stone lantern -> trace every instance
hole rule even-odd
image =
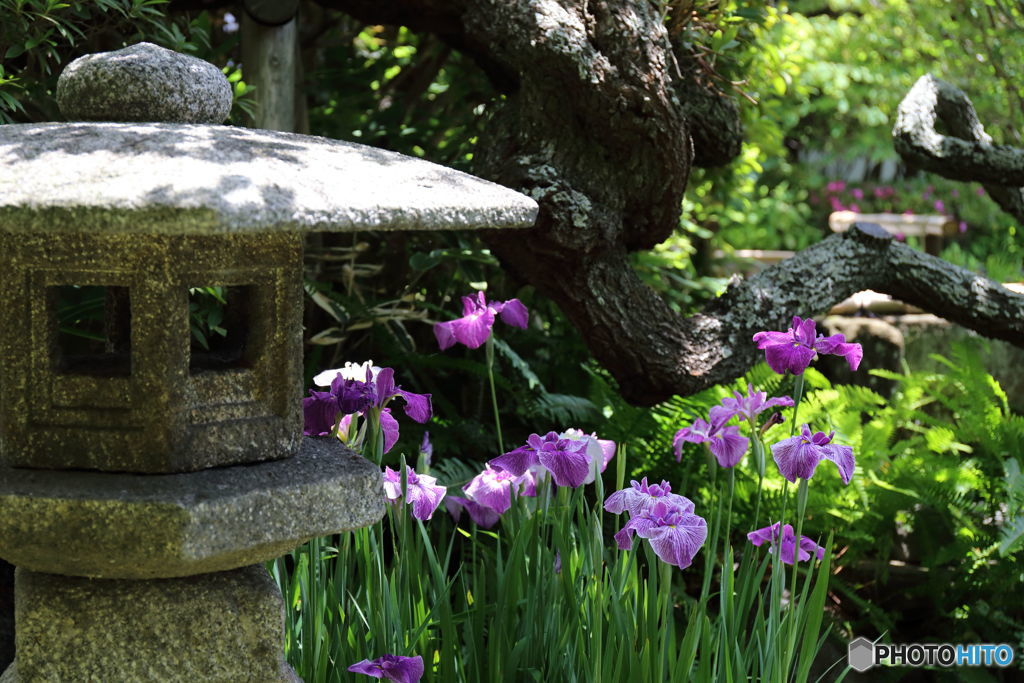
[[[313,537],[371,525],[385,511],[380,471],[333,440],[302,438],[302,235],[310,231],[413,230],[524,227],[533,223],[537,204],[523,195],[471,176],[397,154],[336,140],[220,125],[231,105],[231,89],[216,67],[145,43],[77,60],[60,76],[57,103],[71,122],[0,126],[0,290],[0,557],[16,565],[16,659],[0,681],[294,680],[282,654],[282,600],[262,564]],[[190,345],[190,294],[217,287],[228,330],[205,350]],[[76,344],[63,333],[59,302],[88,289],[100,302],[90,345]]]

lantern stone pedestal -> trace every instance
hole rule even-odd
[[[17,660],[0,681],[150,681],[193,680],[239,681],[299,681],[281,654],[283,601],[277,585],[262,566],[255,565],[229,571],[180,578],[145,581],[75,578],[16,569]]]
[[[312,231],[527,227],[536,218],[536,202],[506,188],[416,159],[331,139],[220,126],[230,104],[230,88],[216,67],[142,43],[113,53],[87,56],[67,67],[58,84],[58,101],[66,115],[87,122],[0,125],[0,294],[0,557],[16,565],[16,658],[0,681],[292,681],[296,676],[283,660],[283,603],[263,563],[312,538],[370,525],[385,513],[381,471],[334,440],[301,437],[302,233]],[[85,288],[103,293],[96,345],[85,350],[67,342],[62,299]],[[195,322],[189,296],[212,290],[223,304],[226,335],[204,351],[189,342]]]

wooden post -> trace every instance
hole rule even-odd
[[[272,3],[247,0],[242,15],[242,70],[245,81],[255,86],[256,113],[253,122],[254,127],[289,132],[295,132],[295,87],[298,29],[295,14],[298,2],[278,2]]]

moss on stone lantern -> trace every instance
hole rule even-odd
[[[17,659],[0,680],[292,680],[280,650],[282,605],[274,584],[260,565],[310,538],[369,525],[383,516],[384,503],[380,471],[333,440],[303,438],[301,408],[302,234],[309,231],[416,230],[523,227],[533,224],[537,204],[523,195],[474,177],[402,155],[323,138],[218,125],[230,106],[230,88],[214,66],[144,43],[119,51],[84,57],[68,66],[58,85],[58,103],[72,122],[0,126],[0,247],[6,260],[0,272],[0,510],[0,556],[16,565]],[[195,308],[213,305],[221,330],[194,344]],[[93,314],[75,316],[87,304]]]

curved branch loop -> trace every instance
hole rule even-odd
[[[992,144],[992,139],[985,131],[970,100],[962,90],[927,73],[918,80],[899,105],[896,123],[893,132],[895,149],[907,163],[953,180],[981,182],[1000,207],[1019,221],[1024,221],[1024,150],[1009,146]],[[943,124],[949,135],[938,132],[937,125]]]

